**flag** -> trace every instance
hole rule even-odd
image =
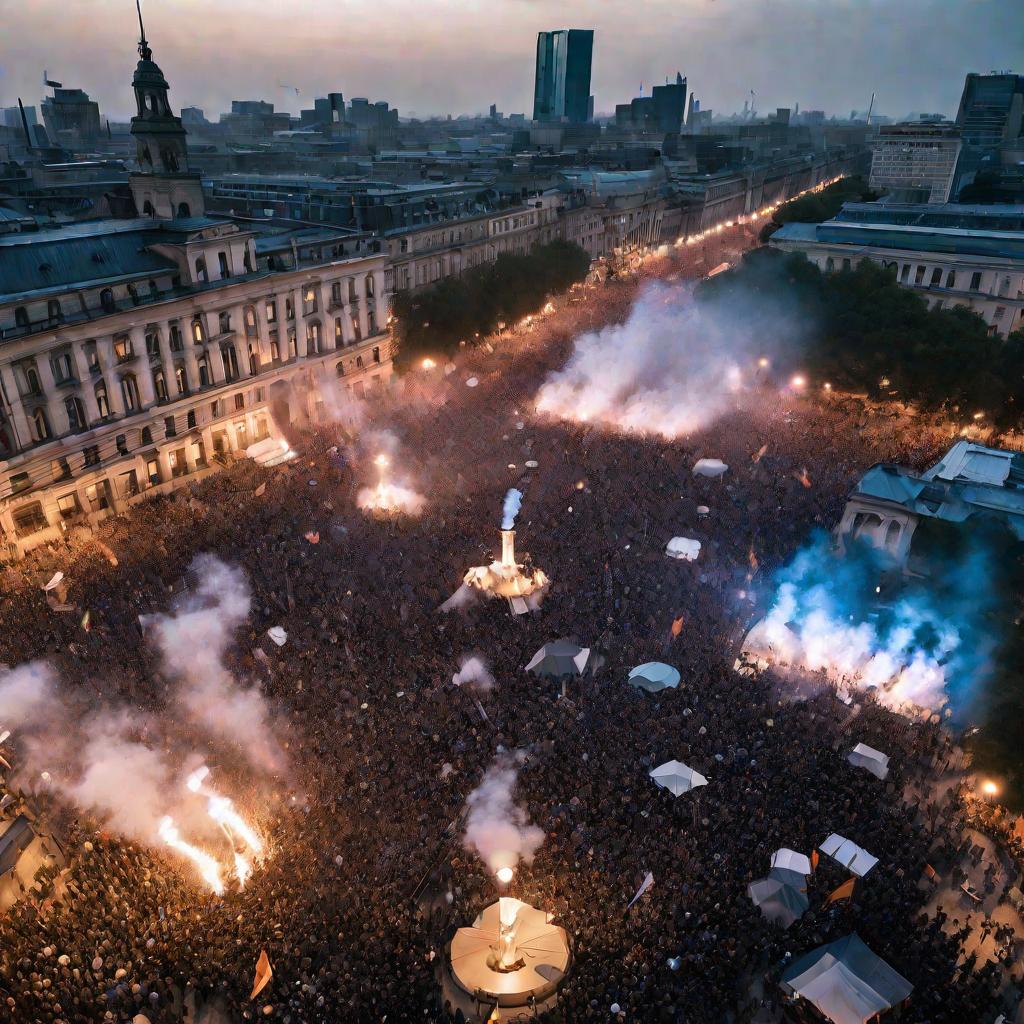
[[[500,1021],[499,1003],[496,1002],[487,1020],[486,1024],[493,1024],[491,1023]]]
[[[830,894],[825,904],[828,905],[843,899],[852,899],[854,892],[856,877],[851,877]]]
[[[817,868],[819,861],[819,855],[817,850],[813,850],[810,859],[812,868],[812,872]]]
[[[272,968],[265,950],[262,950],[256,964],[255,978],[250,1000],[255,999],[258,994],[265,988],[272,978],[273,975]]]
[[[759,463],[761,459],[766,453],[768,449],[768,445],[764,444],[755,454],[752,458],[752,460],[755,464]]]
[[[654,883],[654,878],[653,873],[647,871],[646,875],[637,892],[626,908],[627,912]]]
[[[684,623],[684,619],[682,616],[673,620],[671,628],[671,634],[673,638],[678,638],[682,631]]]
[[[930,864],[926,863],[924,873],[931,880],[937,882],[942,880],[934,868]]]

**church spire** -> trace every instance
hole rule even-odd
[[[138,51],[141,59],[147,61],[152,60],[152,52],[146,39],[145,32],[141,10],[141,0],[136,0],[136,4],[140,31],[140,40],[138,46]]]

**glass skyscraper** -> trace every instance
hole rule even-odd
[[[594,30],[572,29],[538,33],[533,119],[537,121],[558,121],[565,119],[572,123],[584,123],[589,120],[590,106],[590,87]]]

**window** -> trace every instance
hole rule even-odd
[[[23,538],[48,527],[48,522],[43,511],[41,503],[35,502],[16,510],[13,514],[13,519],[17,536]]]
[[[380,347],[375,346],[372,351],[373,362],[380,364],[381,360]]]
[[[175,382],[178,395],[185,395],[188,391],[188,384],[186,372],[184,365],[180,364],[176,364],[175,369]]]
[[[148,200],[146,200],[143,206],[143,216],[151,217],[155,216],[155,211],[152,203]]]
[[[15,325],[18,327],[29,327],[29,317],[26,307],[20,306],[15,309]]]
[[[77,493],[73,492],[72,493],[58,497],[57,502],[58,510],[62,520],[69,520],[74,518],[81,513],[81,509]]]
[[[152,429],[147,426],[142,429],[140,436],[140,445],[144,447],[153,444]]]
[[[208,274],[205,260],[201,257],[195,260],[195,270],[196,280],[201,283],[205,283],[208,282]]]
[[[160,476],[159,463],[157,459],[147,460],[146,467],[146,471],[149,482],[151,486],[156,486],[161,483]]]
[[[294,328],[288,330],[288,355],[289,359],[294,359],[297,355],[296,332]]]
[[[272,339],[270,343],[271,362],[276,362],[280,360],[280,353],[278,341],[276,339]]]
[[[133,305],[138,305],[139,301],[138,289],[134,283],[129,283],[127,286],[128,293]]]
[[[288,320],[294,319],[295,315],[292,298],[288,297],[285,300],[285,318]]]
[[[123,336],[116,339],[114,343],[114,352],[118,363],[124,363],[135,357],[131,340],[128,336]]]
[[[84,463],[85,467],[94,467],[100,465],[100,455],[98,446],[90,446],[83,451]]]
[[[183,342],[181,330],[179,325],[175,323],[170,326],[170,347],[172,351],[179,352],[183,350]]]
[[[265,312],[268,323],[275,323],[277,318],[276,301],[270,300],[266,302]]]
[[[156,369],[153,373],[153,385],[156,398],[158,402],[166,402],[168,399],[167,387],[163,369]]]
[[[121,381],[121,389],[125,410],[132,413],[142,407],[136,378],[133,374],[126,374]]]
[[[196,415],[196,410],[190,410],[187,415],[187,429],[193,429],[197,426]]]
[[[945,287],[948,289],[951,289],[955,287],[956,272],[954,270],[950,270],[947,275],[946,283]]]
[[[169,416],[164,419],[165,437],[167,438],[176,437],[176,431],[175,416]]]
[[[929,283],[929,287],[936,287],[940,285],[941,281],[941,268],[935,267],[932,271]]]
[[[234,397],[234,407],[236,411],[244,410],[245,406],[245,398],[244,393],[237,393]]]
[[[248,349],[249,371],[251,375],[256,375],[259,371],[260,366],[259,359],[258,346],[249,343]]]
[[[108,489],[106,479],[95,484],[89,485],[86,489],[86,499],[92,512],[97,512],[109,508]]]
[[[367,315],[368,329],[368,335],[372,336],[377,333],[377,328],[375,314],[374,310],[370,309]]]
[[[205,338],[205,334],[202,319],[197,316],[192,322],[192,333],[195,344],[200,344],[204,342]]]
[[[355,342],[358,342],[362,340],[361,324],[359,316],[357,315],[352,317],[352,323],[353,337]]]
[[[842,259],[842,267],[843,271],[849,271],[851,268],[851,259],[847,257]]]
[[[247,333],[255,335],[257,326],[255,307],[249,306],[245,308],[245,322]]]
[[[147,355],[151,357],[158,357],[160,353],[158,335],[154,332],[147,332],[145,336],[145,340]]]
[[[1006,311],[1006,307],[1002,306],[996,306],[993,315],[993,319],[997,320],[1001,320],[1004,316]]]
[[[221,279],[230,276],[229,264],[227,256],[225,252],[218,252],[218,258],[219,268]]]
[[[337,348],[343,343],[343,332],[342,319],[338,316],[334,321],[335,342]]]
[[[71,356],[69,352],[64,352],[51,357],[51,365],[55,381],[60,384],[72,381],[75,379],[72,367]]]
[[[79,431],[84,429],[87,425],[83,406],[81,400],[74,396],[69,396],[64,402],[69,431]]]
[[[982,275],[980,271],[972,272],[970,287],[970,291],[979,291],[981,288],[981,279]]]
[[[100,369],[100,365],[96,341],[90,340],[84,344],[84,351],[87,364],[90,373],[97,373]]]
[[[909,279],[910,264],[904,264],[901,269],[900,276],[900,283],[907,283]]]
[[[31,488],[31,482],[30,475],[26,472],[19,472],[21,473],[12,474],[10,478],[10,485],[12,494],[16,494]]]
[[[177,215],[180,218],[188,218],[191,214],[189,204],[185,202],[181,202],[178,204]]]
[[[826,260],[826,272],[834,272],[834,261],[833,257],[829,256]]]
[[[375,287],[373,275],[367,275],[365,278],[365,287],[367,296],[372,298],[375,294]]]
[[[129,453],[126,434],[118,434],[115,439],[116,447],[119,455],[124,456],[128,455]]]
[[[341,302],[341,281],[333,281],[331,287],[331,298],[332,304],[337,304]]]
[[[344,376],[344,361],[339,361],[336,365],[336,373],[339,378]]]
[[[362,369],[364,364],[363,359],[362,354],[356,357],[355,365],[357,369]]]
[[[265,389],[262,387],[257,387],[255,390],[254,402],[258,404],[263,402],[265,399]]]
[[[48,318],[51,323],[58,323],[63,321],[63,315],[60,300],[52,299],[47,302]]]
[[[320,350],[320,326],[319,322],[314,322],[307,325],[307,353],[311,355],[319,354]]]
[[[922,265],[918,265],[915,272],[914,285],[920,285],[923,283],[925,271],[926,268]]]
[[[25,376],[27,388],[27,394],[34,395],[42,395],[42,390],[37,369],[34,365],[30,364],[25,368]]]
[[[116,308],[112,289],[106,288],[100,292],[100,302],[102,309],[106,312],[114,312]]]
[[[306,289],[304,296],[304,313],[309,314],[318,312],[318,302],[316,292],[314,288],[311,286]]]
[[[119,490],[122,498],[130,498],[140,494],[139,489],[137,475],[136,471],[133,469],[121,474],[118,482]]]
[[[236,380],[239,375],[236,351],[234,345],[226,345],[221,348],[221,352],[225,373],[225,380],[228,381]]]
[[[43,408],[38,408],[32,413],[32,418],[35,430],[37,440],[42,441],[50,439],[51,435],[51,431],[46,412]]]
[[[355,281],[352,277],[347,279],[348,287],[348,296],[349,302],[356,302],[358,298],[356,290]]]
[[[231,332],[231,327],[230,312],[220,312],[218,317],[219,327],[219,333],[223,334]]]
[[[70,464],[66,457],[61,457],[51,462],[51,471],[53,480],[58,481],[70,479],[72,475]]]

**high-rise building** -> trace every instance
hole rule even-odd
[[[83,90],[55,87],[53,96],[45,98],[41,105],[43,121],[51,138],[57,140],[64,139],[74,143],[88,142],[98,139],[101,134],[101,122],[98,104]]]
[[[950,200],[961,147],[961,131],[953,124],[911,123],[881,126],[874,142],[869,183],[871,188],[888,193],[891,200],[906,202],[946,203]]]
[[[594,30],[569,29],[538,33],[535,79],[534,120],[545,122],[567,120],[572,123],[588,122],[591,98],[590,88]]]
[[[960,127],[964,145],[992,148],[1014,143],[1021,135],[1024,128],[1024,76],[1009,73],[984,75],[969,73],[966,78],[963,92],[955,123]]]

